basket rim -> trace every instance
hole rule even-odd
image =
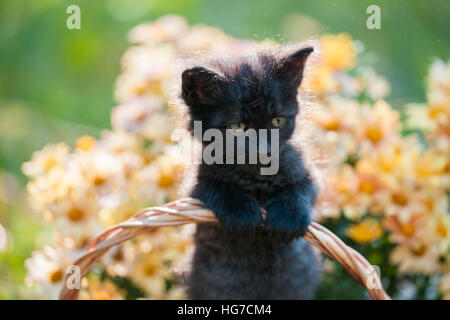
[[[94,266],[110,248],[130,239],[134,238],[155,228],[167,226],[177,226],[192,223],[217,222],[216,216],[198,200],[191,198],[184,198],[163,205],[141,209],[127,220],[112,227],[90,241],[85,253],[74,262],[73,266],[79,266],[81,278],[85,277]],[[329,230],[316,222],[312,222],[303,238],[326,255],[341,264],[353,278],[363,286],[373,300],[391,300],[384,290],[379,276],[367,260],[355,250],[345,244],[342,240]],[[78,298],[79,289],[67,285],[70,276],[67,272],[58,298],[62,300],[74,300]]]

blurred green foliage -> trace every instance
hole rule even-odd
[[[366,50],[373,53],[373,63],[378,73],[386,77],[392,85],[390,103],[395,106],[424,100],[424,81],[427,69],[433,57],[439,57],[446,60],[450,51],[450,2],[445,0],[376,1],[318,0],[253,0],[249,1],[175,0],[0,0],[0,172],[13,174],[21,186],[26,182],[20,171],[21,163],[29,159],[33,151],[41,148],[48,142],[66,141],[71,143],[82,134],[98,135],[100,130],[109,127],[109,111],[115,104],[113,96],[114,81],[120,70],[120,58],[128,46],[127,33],[133,26],[169,13],[184,15],[191,24],[202,23],[218,27],[234,36],[257,39],[274,38],[280,41],[292,41],[320,34],[346,32],[364,44]],[[11,250],[0,254],[0,298],[27,297],[20,290],[25,272],[23,263],[34,248],[36,236],[43,226],[26,211],[23,191],[18,191],[16,195],[7,201],[0,197],[0,202],[7,202],[0,206],[0,221],[8,230]],[[367,8],[372,3],[381,7],[382,30],[370,30],[366,28]],[[66,29],[66,7],[76,3],[81,9],[81,30]],[[301,15],[305,25],[295,23],[294,15]],[[343,286],[334,296],[347,292]],[[320,291],[318,297],[326,297],[326,291]]]
[[[120,70],[120,57],[129,45],[126,33],[134,26],[144,21],[153,20],[164,14],[175,13],[185,16],[191,24],[204,23],[221,28],[234,36],[261,39],[269,37],[284,41],[292,41],[292,34],[301,34],[307,37],[319,33],[347,32],[363,43],[368,51],[373,52],[377,71],[389,79],[393,87],[391,98],[397,104],[425,99],[423,84],[430,61],[435,56],[446,59],[450,50],[450,2],[444,0],[414,1],[376,1],[381,8],[382,30],[370,30],[366,28],[366,8],[375,1],[324,0],[237,1],[173,0],[169,1],[149,0],[38,0],[34,1],[18,0],[1,0],[0,6],[0,99],[1,117],[9,117],[0,123],[24,128],[18,135],[21,139],[11,147],[3,141],[0,150],[0,165],[6,170],[19,173],[20,163],[28,159],[32,150],[42,147],[46,142],[68,139],[73,140],[78,133],[84,133],[89,126],[94,133],[99,128],[109,128],[109,110],[114,104],[113,93],[114,81]],[[70,30],[66,28],[67,8],[72,3],[81,7],[81,30]],[[305,32],[301,30],[285,30],[293,14],[301,14],[312,18],[314,28],[308,24]],[[64,124],[55,128],[49,122],[60,121]],[[7,137],[3,127],[0,132]],[[294,25],[298,29],[303,27]]]

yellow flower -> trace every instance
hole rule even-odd
[[[374,193],[375,189],[375,184],[368,180],[364,181],[360,181],[360,183],[359,188],[361,192],[365,193],[370,195]]]
[[[440,122],[445,121],[446,121],[447,115],[450,108],[447,104],[432,104],[427,107],[427,111],[428,115],[430,118]]]
[[[440,237],[445,239],[448,238],[448,237],[450,233],[450,218],[445,216],[439,220],[435,228],[436,232]]]
[[[122,66],[123,72],[118,78],[116,84],[115,96],[120,103],[127,103],[137,98],[141,98],[150,97],[154,98],[159,97],[167,100],[170,95],[170,83],[173,79],[176,73],[176,52],[173,45],[151,45],[149,46],[133,46],[126,52],[122,59]]]
[[[346,217],[353,220],[357,219],[366,213],[369,207],[370,203],[367,199],[367,197],[361,197],[359,194],[359,180],[357,175],[351,166],[347,165],[343,165],[341,169],[337,174],[329,175],[326,179],[325,184],[328,186],[325,189],[327,194],[320,193],[319,201],[326,205],[320,209],[330,210],[330,205],[327,202],[331,203],[338,207],[340,212],[342,210]],[[329,210],[328,214],[333,213]]]
[[[367,243],[371,242],[380,238],[383,232],[381,227],[379,223],[371,219],[367,219],[359,223],[353,225],[348,228],[346,233],[353,241],[361,243]]]
[[[337,82],[332,76],[334,71],[326,65],[320,64],[315,67],[310,73],[306,79],[305,83],[302,86],[300,90],[305,91],[309,89],[314,91],[312,92],[317,92],[324,93],[337,91],[339,87]]]
[[[76,159],[76,164],[79,168],[82,177],[98,196],[98,200],[102,201],[105,197],[118,194],[126,191],[128,178],[131,173],[139,169],[142,165],[142,160],[138,154],[124,150],[119,153],[114,153],[104,149],[102,143],[105,141],[101,140],[98,143],[99,148],[97,148],[92,152],[80,154]]]
[[[392,185],[396,188],[401,188],[400,184],[405,183],[401,180],[406,180],[408,184],[412,185],[416,178],[415,165],[416,161],[420,153],[419,144],[417,140],[413,137],[406,138],[395,134],[386,139],[383,143],[374,145],[370,142],[364,140],[360,146],[359,153],[360,159],[357,166],[363,167],[366,172],[368,169],[372,176],[377,176],[377,180],[381,182],[385,185]]]
[[[431,243],[435,243],[439,247],[441,252],[443,256],[449,257],[448,255],[450,247],[450,217],[447,212],[443,211],[439,211],[441,212],[430,217],[427,221],[425,238]]]
[[[408,272],[419,273],[423,273],[429,275],[438,271],[439,267],[438,263],[439,261],[439,248],[435,246],[418,242],[406,245],[399,245],[391,251],[390,258],[391,262],[398,265],[399,274]]]
[[[408,222],[413,216],[423,214],[429,212],[424,201],[425,194],[417,190],[412,185],[396,183],[400,184],[396,187],[392,188],[387,188],[378,194],[375,200],[379,209],[387,216],[395,215],[403,223]]]
[[[76,148],[83,151],[89,151],[95,146],[95,142],[96,142],[94,138],[90,136],[82,136],[84,137],[80,137],[76,142]]]
[[[325,151],[326,158],[337,163],[341,163],[347,156],[355,151],[357,141],[354,136],[357,129],[360,125],[358,116],[360,106],[357,102],[339,97],[336,96],[325,99],[324,104],[319,104],[308,110],[308,118],[314,125],[310,131],[311,138],[314,142],[315,146]]]
[[[433,148],[430,148],[423,153],[418,157],[414,163],[415,167],[415,171],[417,175],[417,183],[426,188],[430,188],[442,190],[448,189],[449,185],[449,176],[447,172],[450,162],[449,157],[441,152]]]
[[[371,152],[375,146],[399,134],[400,130],[399,113],[391,108],[385,101],[379,100],[372,107],[368,106],[361,106],[359,113],[359,118],[360,124],[358,128],[358,133],[361,143],[361,147],[365,149],[361,152]]]
[[[425,131],[427,140],[430,145],[444,154],[448,157],[450,156],[450,60],[446,63],[438,59],[436,59],[431,66],[429,71],[427,96],[428,100],[428,105],[421,105],[417,106],[410,111],[410,117],[408,125],[412,128],[417,128]]]
[[[27,270],[27,274],[25,280],[26,284],[30,285],[37,284],[43,288],[47,298],[54,299],[58,296],[66,272],[66,268],[71,265],[72,261],[79,252],[66,250],[59,248],[53,248],[49,246],[45,246],[41,251],[33,251],[32,256],[25,261],[25,266]]]
[[[360,107],[359,104],[351,100],[345,99],[338,97],[333,97],[326,100],[326,105],[320,105],[311,110],[311,114],[309,116],[316,125],[326,131],[349,132],[354,131],[355,127],[359,125],[357,115]]]
[[[48,144],[41,150],[33,153],[31,161],[23,163],[22,169],[25,175],[32,177],[36,177],[40,175],[45,174],[57,167],[63,165],[66,160],[69,153],[69,147],[63,143],[59,143],[55,145]]]
[[[135,269],[131,275],[131,277],[139,286],[145,290],[149,298],[159,299],[163,298],[166,290],[166,281],[170,276],[170,272],[166,264],[165,266],[161,250],[151,250],[150,252],[140,253],[137,258],[135,264]]]
[[[405,221],[400,220],[398,216],[388,216],[383,219],[383,225],[385,229],[391,233],[390,238],[391,242],[398,243],[414,243],[418,238],[423,240],[424,234],[424,230],[426,218],[422,215],[413,215],[409,220]]]
[[[356,56],[356,51],[351,38],[348,34],[342,33],[337,35],[325,35],[320,38],[322,50],[323,60],[324,65],[325,65],[333,70],[342,71],[350,69],[354,67]]]
[[[364,195],[371,196],[383,188],[383,186],[378,168],[368,161],[363,160],[358,162],[355,166],[355,171],[358,176],[359,180],[359,191]]]
[[[98,279],[91,279],[88,284],[87,292],[81,295],[79,299],[86,300],[121,300],[125,298],[125,291],[118,288],[114,283],[109,280],[103,282]]]
[[[69,156],[70,160],[66,161],[64,167],[58,167],[52,170],[47,174],[38,177],[27,185],[27,188],[31,205],[42,214],[44,219],[50,222],[55,229],[55,234],[65,247],[76,248],[83,247],[92,236],[100,231],[98,223],[95,216],[99,209],[97,200],[91,190],[91,186],[85,181],[76,160],[76,155]]]
[[[49,206],[48,210],[52,217],[52,221],[51,222],[54,227],[56,238],[61,240],[63,246],[67,248],[83,248],[89,241],[93,237],[101,231],[101,226],[96,216],[99,209],[97,204],[92,197],[84,197],[80,199],[68,197],[59,200],[59,201]]]
[[[67,182],[67,176],[65,176],[65,171],[61,168],[56,168],[46,175],[36,177],[36,178],[28,183],[27,186],[28,197],[31,205],[35,210],[43,212],[49,205],[49,204],[53,203],[59,199],[67,196],[70,188],[69,184]]]
[[[148,204],[156,205],[175,200],[178,196],[178,193],[183,175],[184,169],[183,165],[177,163],[177,159],[172,158],[170,155],[162,155],[146,166],[135,174],[131,182],[131,187],[134,193],[137,197]]]

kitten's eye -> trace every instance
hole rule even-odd
[[[229,127],[232,131],[232,132],[236,134],[240,134],[240,133],[244,132],[245,128],[246,127],[244,123],[240,122],[242,123],[231,124]]]
[[[285,119],[284,117],[276,117],[272,119],[272,126],[276,128],[280,128],[284,125],[286,120]]]

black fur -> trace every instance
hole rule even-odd
[[[192,269],[188,277],[188,295],[193,299],[309,299],[319,279],[318,263],[308,243],[299,237],[304,235],[310,222],[312,209],[316,196],[316,187],[303,164],[301,152],[296,150],[289,141],[295,129],[295,120],[299,110],[296,91],[302,80],[304,65],[313,48],[306,48],[284,56],[271,53],[263,53],[250,57],[210,62],[207,67],[195,67],[182,72],[182,97],[189,109],[191,130],[194,120],[201,120],[203,129],[218,128],[224,133],[230,124],[242,122],[254,129],[272,129],[271,120],[275,117],[284,117],[286,121],[283,127],[278,129],[280,138],[279,169],[277,175],[260,175],[261,164],[200,164],[196,183],[191,192],[191,196],[200,200],[215,213],[220,223],[198,224],[195,240],[195,251],[192,263]]]

